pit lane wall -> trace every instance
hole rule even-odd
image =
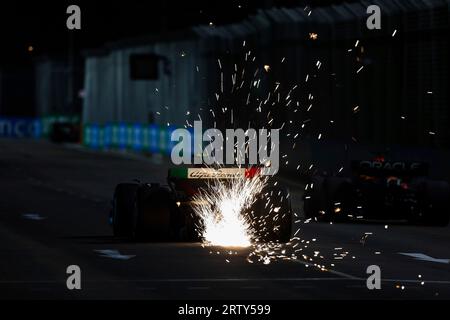
[[[72,116],[53,114],[55,115],[51,115],[40,117],[0,117],[0,137],[5,138],[31,138],[35,139],[48,137],[52,125],[57,122],[64,122],[79,123],[79,116]]]
[[[154,124],[146,125],[137,123],[133,124],[125,123],[109,123],[104,125],[94,124],[85,124],[83,127],[82,142],[84,146],[94,149],[101,150],[109,150],[113,149],[120,150],[128,150],[138,152],[155,154],[156,153],[170,155],[173,148],[176,142],[171,141],[171,134],[178,127],[170,126],[162,126]],[[190,127],[191,137],[193,137],[193,131]]]
[[[0,137],[15,138],[39,138],[42,134],[42,123],[40,119],[32,118],[3,117],[2,117],[0,119]]]
[[[284,139],[280,140],[280,173],[288,174],[292,178],[303,179],[311,175],[326,172],[331,175],[342,174],[351,175],[349,164],[354,160],[373,159],[376,154],[382,153],[392,161],[415,161],[428,163],[429,167],[428,176],[433,179],[450,181],[450,168],[448,164],[450,160],[450,151],[443,149],[424,147],[379,144],[381,145],[355,143],[351,141],[328,140],[324,141],[306,137],[298,142],[295,149]],[[171,133],[178,127],[172,126],[162,126],[154,124],[148,125],[136,123],[110,123],[105,125],[93,124],[83,125],[82,144],[86,147],[98,150],[119,150],[137,152],[145,154],[159,154],[170,156],[173,147],[177,142],[171,141]],[[194,133],[192,128],[188,128],[191,134],[191,146],[194,142]],[[285,154],[289,156],[285,158],[281,157]]]

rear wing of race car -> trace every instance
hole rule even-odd
[[[212,181],[216,179],[232,181],[232,179],[243,178],[251,178],[260,176],[261,168],[257,167],[241,168],[233,167],[235,168],[219,168],[197,167],[190,168],[186,167],[177,167],[169,169],[168,174],[168,183],[170,188],[182,199],[186,199],[187,196],[191,196],[195,194],[201,189],[206,187]]]
[[[388,161],[372,160],[360,160],[356,161],[352,161],[351,166],[353,173],[374,176],[385,176],[389,175],[404,176],[424,176],[428,174],[428,164],[421,162]]]
[[[260,174],[261,168],[256,167],[242,168],[209,168],[205,167],[193,168],[182,167],[178,168],[173,168],[169,169],[168,176],[169,180],[199,179],[233,179],[243,177],[248,178],[252,178],[257,176]]]

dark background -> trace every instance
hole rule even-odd
[[[83,87],[84,52],[88,49],[101,49],[105,44],[121,40],[152,35],[163,37],[195,25],[223,25],[241,21],[263,9],[278,7],[316,7],[356,2],[335,0],[321,1],[306,0],[238,1],[78,1],[74,2],[28,1],[9,1],[1,4],[0,15],[1,45],[0,57],[0,115],[13,116],[39,116],[36,105],[36,62],[42,59],[49,58],[73,69],[73,98],[69,98],[66,110],[80,114],[82,106],[76,95]],[[367,136],[368,142],[374,142],[373,136],[384,144],[393,142],[449,147],[450,137],[447,129],[448,120],[448,95],[442,89],[447,81],[448,58],[448,44],[444,39],[448,30],[448,13],[434,12],[430,21],[447,27],[434,30],[423,24],[421,19],[428,19],[429,12],[414,13],[404,17],[389,17],[396,23],[400,22],[412,32],[398,34],[397,38],[391,40],[390,33],[369,40],[375,32],[361,34],[361,41],[368,40],[364,52],[344,56],[340,53],[351,47],[356,39],[339,37],[346,32],[325,31],[335,33],[335,40],[319,41],[317,45],[306,45],[307,49],[328,57],[327,63],[323,70],[331,74],[337,73],[340,78],[324,80],[316,87],[318,102],[326,107],[333,105],[329,117],[336,117],[346,112],[350,122],[345,123],[345,128],[350,128],[361,136]],[[72,3],[81,7],[81,30],[73,32],[66,29],[67,7]],[[365,102],[370,107],[353,117],[350,107]],[[366,72],[356,77],[350,72],[367,61]],[[297,62],[307,66],[314,63],[316,58],[312,53],[306,60]],[[398,119],[406,113],[411,121],[399,130],[394,129],[405,124]],[[275,56],[284,44],[275,42],[271,49]],[[440,96],[426,95],[427,90],[433,91],[440,87]],[[339,86],[346,86],[346,91],[338,90]],[[427,133],[439,131],[437,137]],[[318,115],[320,119],[327,122],[328,118]],[[380,121],[373,122],[374,116],[379,117]],[[323,127],[324,123],[319,122],[317,127]],[[348,29],[353,26],[343,26]]]
[[[1,66],[22,66],[30,62],[30,57],[43,54],[67,54],[69,41],[69,33],[66,27],[66,8],[73,3],[80,6],[82,14],[82,29],[74,35],[76,49],[97,47],[106,42],[130,37],[176,31],[189,26],[213,23],[217,25],[240,21],[250,14],[254,14],[259,9],[265,9],[273,7],[284,7],[305,6],[314,7],[345,2],[340,0],[280,0],[248,1],[239,0],[223,1],[209,1],[205,0],[191,1],[168,0],[164,1],[140,1],[136,0],[126,1],[77,1],[8,1],[1,4],[0,19],[2,46],[0,53]],[[31,56],[27,49],[30,45],[35,47]]]
[[[265,9],[273,7],[316,6],[343,2],[338,0],[316,1],[296,0],[234,1],[170,1],[117,1],[82,1],[5,1],[0,6],[0,29],[1,45],[0,56],[1,92],[8,92],[0,97],[0,115],[15,116],[36,116],[34,65],[37,59],[48,58],[64,62],[73,61],[75,68],[83,69],[82,51],[86,49],[100,47],[108,42],[147,35],[162,35],[180,30],[192,26],[213,23],[217,25],[240,21],[250,14],[254,14],[259,9]],[[66,27],[67,14],[65,9],[73,3],[81,7],[82,29],[71,33]],[[80,113],[81,105],[67,107]],[[75,79],[78,88],[82,86],[82,79]]]

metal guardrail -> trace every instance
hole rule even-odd
[[[4,117],[0,117],[0,137],[15,138],[37,138],[41,137],[42,133],[42,123],[41,119],[35,118]]]
[[[99,149],[125,149],[142,152],[170,154],[176,142],[171,141],[171,133],[178,128],[171,126],[160,126],[153,124],[149,125],[122,123],[112,123],[104,125],[90,124],[83,125],[83,131],[82,144],[90,148]],[[193,137],[193,130],[187,129],[191,131]]]
[[[56,122],[62,122],[79,123],[80,119],[79,116],[52,115],[41,117],[0,117],[0,137],[13,138],[37,138],[46,137],[50,134],[51,126]]]

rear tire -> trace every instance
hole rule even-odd
[[[260,198],[256,200],[255,204],[252,207],[256,221],[260,221],[261,218],[265,223],[253,227],[257,229],[262,227],[266,228],[262,233],[260,229],[257,236],[260,240],[267,241],[273,241],[285,243],[290,241],[292,233],[292,210],[289,192],[286,188],[278,187],[268,187],[262,191]],[[267,204],[267,197],[271,199]]]
[[[158,185],[142,185],[139,189],[137,193],[135,213],[134,237],[138,240],[143,241],[169,241],[172,235],[171,224],[171,216],[175,206],[176,206],[171,196],[171,191]]]
[[[448,183],[439,181],[426,181],[425,184],[425,202],[429,205],[425,209],[424,222],[425,224],[435,226],[447,226],[449,222],[450,218],[450,207],[449,203],[450,193],[450,188]]]
[[[330,221],[335,222],[344,222],[349,220],[349,214],[354,214],[355,207],[352,202],[356,199],[356,195],[352,186],[349,182],[344,179],[340,178],[336,178],[330,181],[328,188],[329,196],[327,204],[327,210],[328,216]]]
[[[113,228],[113,232],[114,236],[119,237],[132,237],[133,233],[134,225],[133,217],[134,205],[136,197],[136,193],[138,189],[139,185],[135,183],[121,183],[116,186],[113,198],[112,221]]]
[[[311,179],[309,189],[305,192],[304,201],[304,213],[306,219],[315,219],[326,222],[333,221],[343,221],[347,219],[345,215],[351,203],[351,185],[348,179],[339,177],[329,177],[325,178],[319,177],[315,177]],[[335,203],[340,203],[340,208],[338,212],[334,209],[336,209]]]
[[[320,177],[313,177],[308,184],[308,188],[305,192],[303,198],[303,210],[305,219],[317,219],[321,217],[320,213],[321,209],[321,205],[324,201],[323,182],[324,179]]]

